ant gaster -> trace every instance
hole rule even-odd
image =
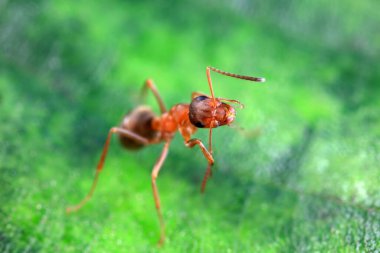
[[[164,146],[162,152],[154,166],[151,176],[154,199],[160,225],[160,236],[159,245],[163,245],[165,238],[165,227],[161,211],[160,201],[156,181],[157,177],[167,155],[170,143],[177,131],[182,135],[185,145],[190,148],[198,145],[208,162],[208,166],[205,173],[201,186],[201,192],[204,192],[207,181],[212,172],[211,168],[215,162],[212,153],[212,129],[220,126],[229,125],[235,120],[235,109],[230,105],[225,102],[238,104],[243,107],[239,101],[230,99],[216,98],[213,91],[210,70],[220,74],[236,78],[258,82],[265,82],[264,78],[245,76],[222,71],[212,67],[206,67],[206,73],[209,87],[211,93],[211,97],[195,92],[192,95],[192,102],[189,104],[180,104],[174,105],[168,112],[152,80],[147,80],[143,88],[143,96],[149,88],[157,100],[161,112],[161,116],[156,116],[151,109],[145,106],[140,106],[125,116],[120,126],[111,128],[109,132],[99,161],[97,167],[95,176],[90,190],[86,197],[78,204],[66,209],[67,213],[76,211],[82,207],[92,196],[97,184],[99,176],[102,170],[109,146],[112,135],[117,132],[122,145],[126,148],[132,150],[136,150],[144,147],[148,145],[164,142]],[[190,137],[196,132],[197,128],[209,128],[209,147],[207,149],[200,139]]]

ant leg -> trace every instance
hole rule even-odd
[[[167,156],[168,151],[169,147],[170,141],[166,141],[165,144],[161,154],[159,158],[153,168],[151,176],[152,178],[152,186],[154,199],[160,225],[160,239],[158,243],[160,245],[164,244],[165,238],[165,226],[161,210],[159,195],[156,183],[156,180],[158,176],[160,170]]]
[[[210,176],[212,176],[212,163],[211,165],[209,164],[206,170],[202,183],[201,188],[201,192],[203,193],[205,189],[207,181]],[[212,127],[210,127],[209,132],[209,149],[208,149],[211,155],[212,155]]]
[[[205,157],[208,161],[208,165],[203,181],[202,180],[201,190],[202,194],[204,192],[207,181],[207,180],[211,175],[212,171],[211,168],[214,163],[214,159],[211,152],[208,150],[206,148],[202,142],[198,139],[192,139],[185,142],[185,145],[190,148],[194,147],[195,145],[199,145],[200,148]]]
[[[159,105],[161,113],[165,113],[167,111],[162,99],[153,81],[154,80],[149,79],[147,81],[146,79],[145,85],[144,85],[141,93],[141,97],[143,98],[147,95],[146,94],[148,87],[152,92],[156,99]]]
[[[208,164],[208,166],[205,173],[204,177],[202,181],[201,188],[201,193],[204,193],[207,182],[208,179],[210,179],[208,178],[212,176],[212,168],[211,170],[212,164]]]
[[[108,136],[104,145],[102,153],[99,161],[97,167],[95,176],[92,185],[88,194],[77,205],[69,207],[66,208],[66,212],[69,213],[74,212],[80,209],[92,196],[96,187],[101,170],[102,171],[103,167],[107,154],[112,134],[116,133],[127,136],[143,144],[149,144],[149,141],[145,138],[138,135],[128,130],[116,127],[112,127],[109,131]]]
[[[212,154],[208,151],[204,145],[201,140],[197,139],[192,139],[190,140],[185,142],[185,145],[190,148],[192,148],[196,145],[199,145],[200,148],[205,157],[211,165],[215,162],[214,161]]]

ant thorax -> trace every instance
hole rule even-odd
[[[191,123],[195,126],[199,128],[215,128],[219,126],[228,125],[234,121],[236,113],[234,108],[228,104],[222,102],[217,98],[215,98],[215,104],[213,99],[209,97],[205,96],[198,96],[193,99],[190,105],[189,112],[189,118]]]

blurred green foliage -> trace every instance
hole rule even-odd
[[[0,1],[0,202],[0,252],[335,252],[380,252],[380,190],[379,181],[380,119],[379,115],[380,75],[377,62],[380,57],[379,3],[370,0],[335,3],[325,0],[316,2],[282,1],[118,1],[100,2],[76,1]],[[150,170],[163,146],[157,145],[132,154],[121,149],[116,140],[112,143],[105,169],[94,197],[80,212],[67,216],[64,212],[65,207],[78,201],[87,193],[108,129],[118,124],[123,115],[138,104],[138,94],[143,81],[149,77],[154,79],[167,105],[189,101],[192,90],[208,92],[205,69],[209,65],[236,73],[267,77],[267,83],[258,85],[213,74],[214,89],[217,96],[241,100],[247,107],[238,112],[237,125],[245,129],[245,134],[227,127],[214,130],[215,172],[204,195],[199,194],[200,182],[207,164],[199,150],[185,148],[179,135],[174,141],[158,181],[168,237],[167,244],[159,251],[155,245],[158,235],[158,226],[150,185]],[[197,136],[205,140],[208,132],[200,130]],[[248,135],[260,131],[258,137]]]

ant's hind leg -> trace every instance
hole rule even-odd
[[[143,137],[140,136],[128,130],[122,128],[114,127],[109,130],[108,136],[104,145],[102,153],[99,161],[97,167],[95,176],[91,187],[89,192],[84,199],[82,199],[80,203],[74,206],[68,207],[66,208],[66,212],[69,213],[74,212],[80,209],[92,196],[96,187],[98,181],[99,175],[103,168],[103,167],[107,154],[111,138],[114,133],[119,133],[117,134],[123,135],[142,143],[143,144],[149,144],[149,141]]]
[[[141,93],[141,97],[142,99],[145,98],[147,90],[148,89],[150,89],[155,97],[159,105],[161,113],[165,113],[167,111],[162,99],[153,81],[153,80],[150,79],[146,80],[146,81],[144,85]]]

